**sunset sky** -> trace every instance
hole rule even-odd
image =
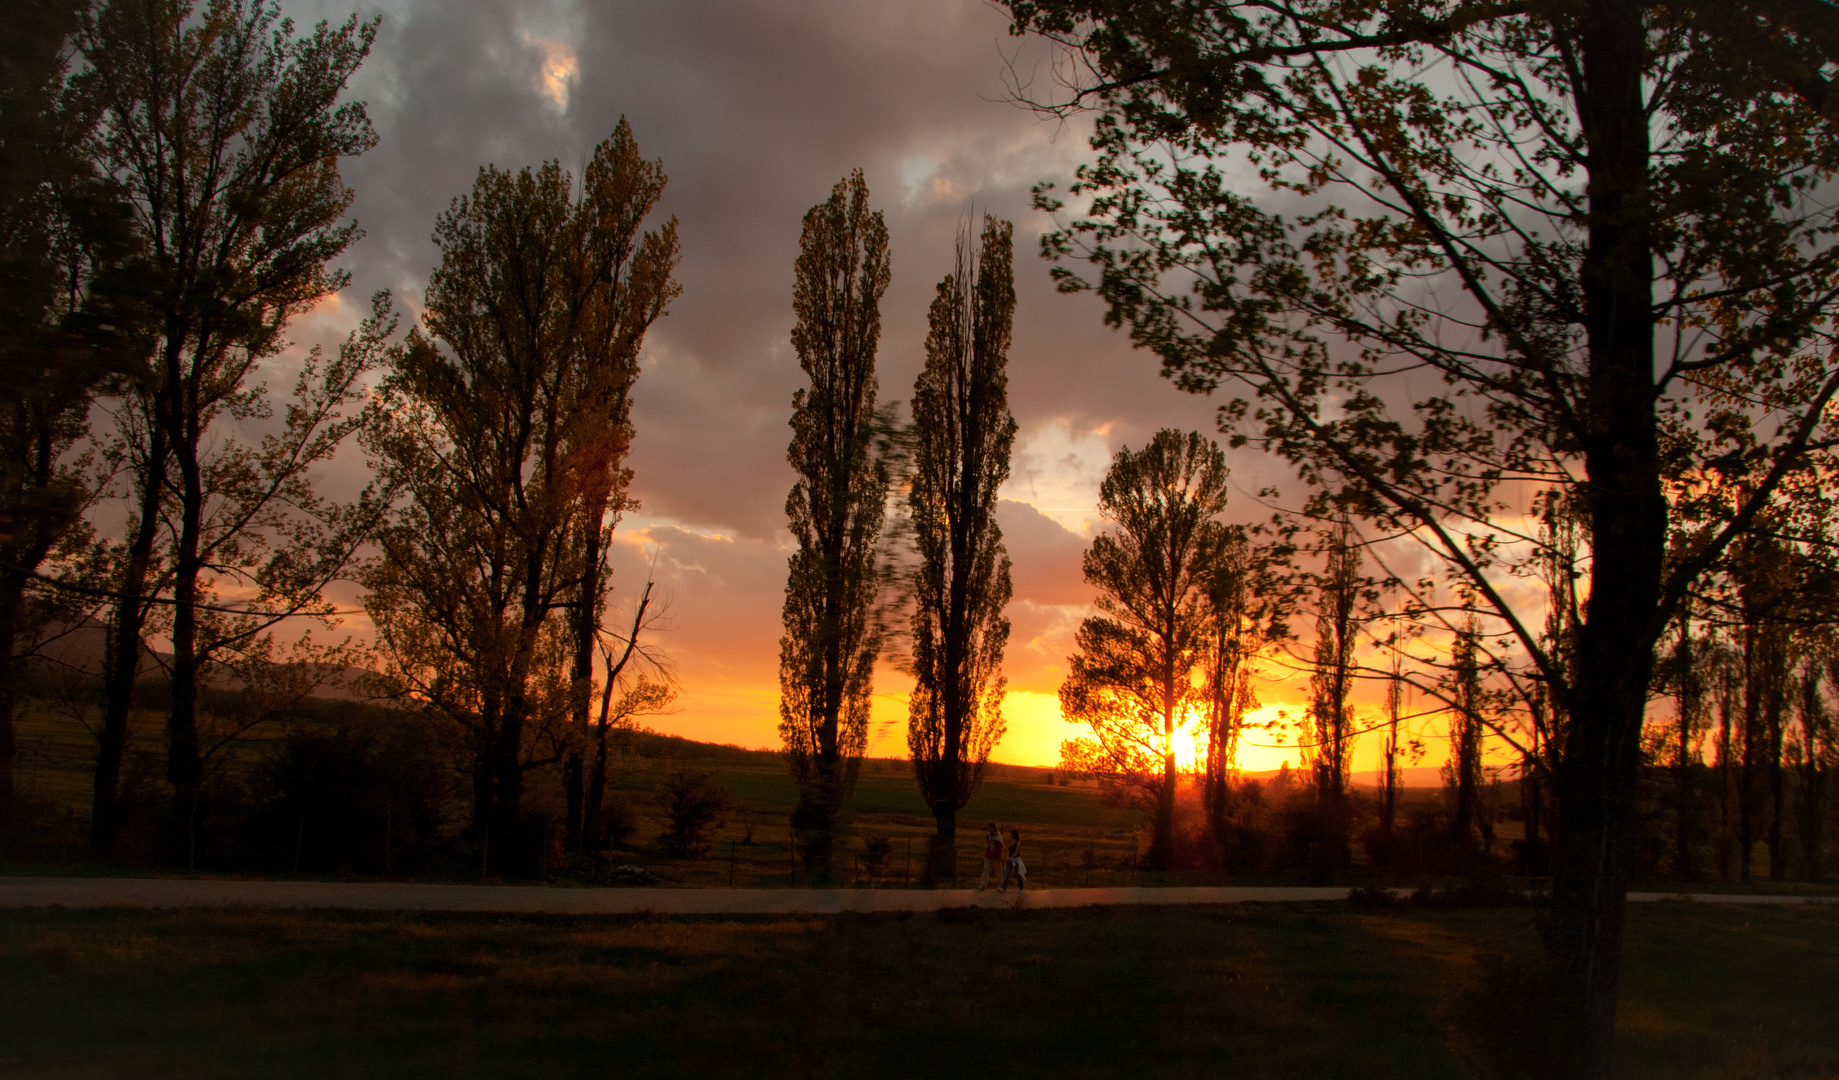
[[[651,721],[661,731],[753,747],[777,746],[777,646],[788,543],[782,508],[793,477],[785,459],[791,396],[803,378],[790,346],[792,267],[803,213],[858,165],[891,229],[894,281],[882,305],[881,395],[906,400],[922,360],[926,307],[966,216],[990,211],[1017,224],[1017,306],[1009,395],[1020,429],[1000,519],[1014,568],[1007,736],[994,755],[1001,762],[1053,764],[1061,741],[1080,732],[1059,718],[1056,695],[1077,623],[1090,609],[1078,557],[1094,531],[1096,488],[1112,453],[1163,426],[1211,430],[1214,402],[1178,393],[1122,335],[1103,326],[1095,298],[1056,295],[1035,246],[1052,222],[1028,208],[1032,184],[1067,180],[1088,152],[1082,127],[1045,121],[1008,101],[1012,79],[1037,77],[1046,54],[1007,35],[1004,13],[981,0],[718,0],[680,4],[408,0],[359,11],[384,15],[379,44],[352,87],[368,103],[382,143],[345,168],[366,237],[345,257],[353,285],[294,327],[299,346],[337,340],[355,321],[370,291],[388,287],[414,313],[437,253],[429,237],[435,218],[487,162],[509,170],[557,157],[573,171],[625,115],[645,156],[661,159],[670,180],[661,211],[680,220],[682,296],[649,337],[635,404],[634,492],[643,509],[621,525],[615,616],[654,561],[675,628],[663,639],[683,690],[676,713]],[[905,680],[884,666],[878,673],[872,754],[904,754]],[[1269,515],[1250,495],[1284,473],[1249,450],[1231,457],[1238,519]],[[301,24],[349,14],[350,3],[287,1],[282,10]],[[1296,755],[1251,736],[1241,764],[1268,769]],[[1301,685],[1272,680],[1260,692],[1268,707],[1295,706]],[[1355,768],[1373,768],[1377,740],[1362,740]],[[360,462],[349,456],[343,479],[355,482]]]

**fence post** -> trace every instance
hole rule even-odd
[[[731,839],[731,846],[730,869],[728,884],[731,889],[734,885],[735,861],[738,842]]]

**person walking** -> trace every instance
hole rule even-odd
[[[1019,893],[1026,890],[1026,867],[1021,855],[1021,846],[1019,830],[1011,830],[1006,862],[1005,860],[1002,882],[998,893],[1005,892],[1012,874],[1016,880]]]
[[[983,868],[978,887],[979,892],[985,890],[993,874],[1004,859],[1004,845],[996,823],[990,822],[988,828],[983,858]]]

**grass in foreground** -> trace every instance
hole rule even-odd
[[[1527,910],[1359,912],[1343,904],[785,919],[554,918],[250,912],[27,912],[0,921],[0,1077],[185,1077],[964,1076],[1456,1077],[1494,1072],[1486,1002],[1493,956],[1529,948],[1535,916]],[[1827,909],[1739,910],[1668,904],[1632,911],[1622,1028],[1624,1077],[1813,1077],[1839,1074],[1839,1049],[1829,1027],[1839,1004],[1839,914]]]

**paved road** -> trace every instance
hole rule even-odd
[[[550,888],[537,886],[112,878],[0,877],[0,909],[41,907],[108,908],[246,907],[575,914],[609,914],[647,911],[669,914],[744,914],[924,911],[965,907],[1049,908],[1106,905],[1174,905],[1341,900],[1348,894],[1346,888],[1210,887],[1030,889],[1027,893],[961,890]],[[1816,897],[1703,894],[1630,893],[1631,901],[1678,900],[1767,904],[1839,902],[1839,897]]]

